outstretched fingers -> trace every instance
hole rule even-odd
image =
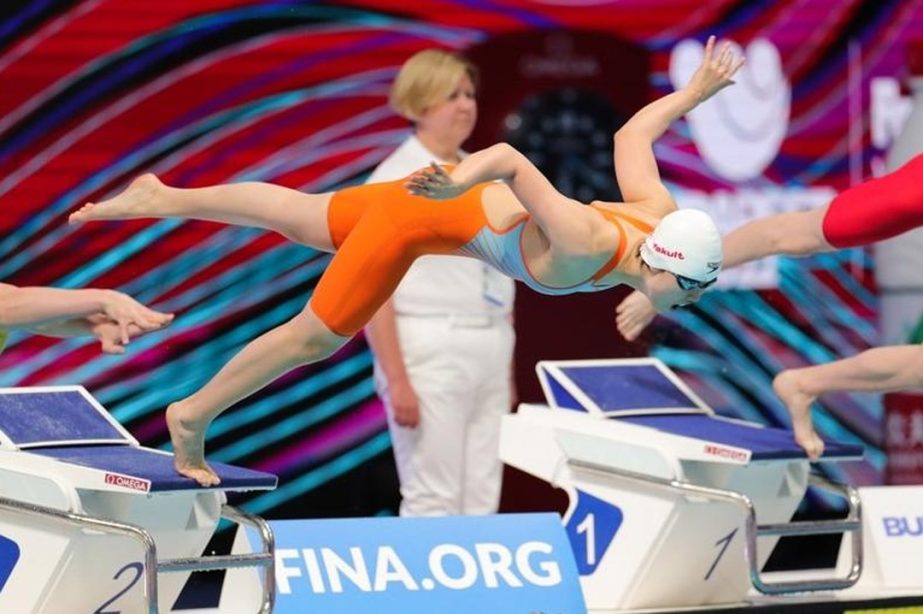
[[[733,46],[730,41],[726,41],[721,46],[716,58],[712,62],[710,52],[706,50],[706,57],[705,62],[709,64],[712,69],[726,84],[732,84],[731,79],[738,70],[743,66],[746,58],[742,55],[738,57]],[[714,44],[714,37],[712,36],[709,40],[713,48]]]
[[[134,308],[119,312],[109,316],[118,329],[118,335],[121,345],[127,345],[131,338],[143,333],[158,330],[168,325],[174,318],[173,314],[159,312],[142,305],[137,304]]]
[[[713,53],[716,42],[716,38],[714,35],[710,35],[707,40],[704,50],[704,54],[703,59],[704,62],[710,62],[712,58]]]
[[[451,184],[451,179],[442,167],[432,161],[429,167],[420,170],[412,174],[408,179],[405,185],[410,192],[415,195],[431,197],[437,195],[442,190]]]
[[[627,341],[635,341],[656,316],[656,312],[649,299],[642,292],[634,291],[622,300],[616,309],[616,317],[615,322],[618,330]]]
[[[432,171],[432,176],[440,181],[447,181],[450,179],[448,174],[443,167],[439,165],[436,162],[432,161],[430,163],[430,168]]]
[[[130,334],[129,330],[131,322],[126,320],[118,321],[119,332],[120,336],[120,341],[123,346],[128,344],[130,340]]]
[[[733,77],[744,64],[746,57],[742,56],[738,58],[732,65],[730,70],[729,77]]]
[[[414,195],[422,196],[426,196],[430,195],[432,186],[427,178],[423,174],[419,173],[414,175],[409,178],[406,184],[407,189]]]
[[[722,48],[722,52],[717,63],[717,69],[720,75],[725,79],[730,80],[743,64],[745,60],[745,56],[736,57],[734,50],[730,43],[725,43]]]
[[[726,67],[729,63],[732,57],[732,53],[731,46],[729,42],[725,42],[722,46],[718,57],[716,62],[716,66],[719,70]]]
[[[122,354],[126,352],[124,345],[117,343],[110,339],[105,338],[100,341],[102,353],[111,354],[117,355]]]
[[[171,322],[175,318],[173,314],[159,312],[149,308],[143,307],[136,316],[133,323],[139,327],[142,331],[150,331],[162,328]]]

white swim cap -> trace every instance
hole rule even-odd
[[[721,236],[714,222],[709,215],[702,211],[693,209],[682,209],[671,213],[663,217],[652,233],[641,246],[641,257],[650,267],[663,270],[701,282],[710,282],[716,279],[720,270],[723,256]]]

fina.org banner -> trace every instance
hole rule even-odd
[[[307,612],[425,614],[479,613],[484,614],[582,614],[586,612],[573,556],[557,514],[507,514],[490,516],[430,518],[380,518],[272,521],[276,542],[276,614],[300,614]]]

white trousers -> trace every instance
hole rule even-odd
[[[415,428],[400,427],[394,421],[385,379],[376,365],[376,386],[388,412],[388,421],[401,488],[400,516],[429,516],[494,513],[498,509],[503,466],[498,457],[500,418],[509,411],[511,366],[515,334],[511,325],[505,319],[495,319],[490,323],[447,317],[397,316],[397,323],[401,347],[409,379],[418,397],[420,408],[420,424]]]

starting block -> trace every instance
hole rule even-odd
[[[211,464],[222,479],[218,488],[204,488],[175,472],[171,454],[141,446],[82,386],[0,389],[0,611],[46,613],[83,612],[169,612],[192,571],[229,569],[217,612],[272,612],[274,593],[274,548],[272,532],[265,521],[226,505],[226,491],[265,490],[276,488],[277,478],[272,475],[216,463]],[[239,531],[230,556],[200,556],[222,518],[256,528],[262,542],[261,552],[253,552],[243,531]]]
[[[857,583],[862,571],[862,525],[858,492],[851,487],[834,484],[810,473],[806,453],[794,442],[791,432],[718,416],[661,361],[646,359],[541,362],[536,366],[548,405],[521,405],[517,413],[504,417],[499,454],[504,462],[566,490],[570,503],[563,519],[574,552],[586,601],[590,612],[648,608],[701,607],[744,602],[753,588],[765,594],[844,589]],[[849,559],[824,578],[769,580],[760,571],[780,535],[839,533],[847,535]],[[789,522],[809,484],[836,493],[848,502],[848,516],[845,520]],[[861,458],[862,447],[827,441],[823,461],[837,461]]]

